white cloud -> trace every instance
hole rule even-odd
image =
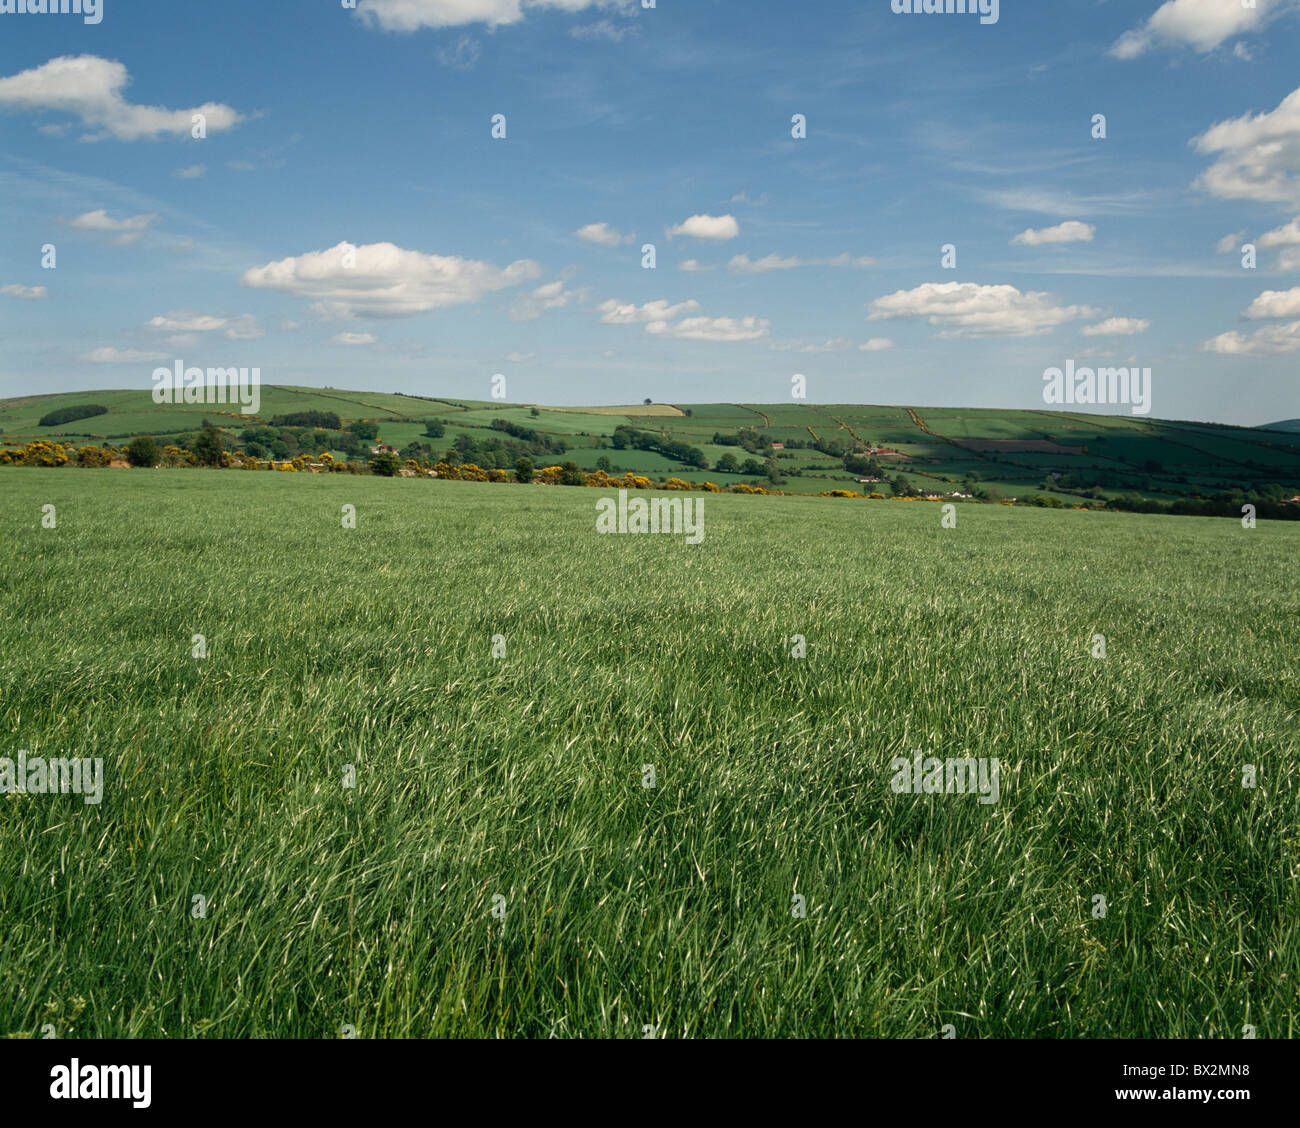
[[[625,243],[631,243],[636,238],[634,234],[623,234],[607,223],[601,222],[586,225],[573,233],[580,239],[584,241],[608,247],[617,247]]]
[[[1300,247],[1288,247],[1281,252],[1276,263],[1276,269],[1283,272],[1300,271]]]
[[[716,265],[705,265],[694,259],[688,259],[679,264],[678,270],[689,273],[706,273],[711,272],[716,269]]]
[[[200,163],[188,167],[177,169],[173,174],[175,177],[183,179],[195,179],[203,177],[206,173],[208,167]]]
[[[1203,351],[1227,355],[1261,356],[1285,354],[1300,351],[1300,320],[1293,320],[1283,324],[1268,326],[1246,334],[1236,331],[1227,332],[1205,342],[1202,346]],[[1287,291],[1265,291],[1254,300],[1242,316],[1251,320],[1300,318],[1300,286]]]
[[[716,217],[701,214],[690,217],[680,224],[666,229],[669,238],[678,235],[712,241],[726,241],[737,237],[740,232],[738,221],[730,214]]]
[[[594,7],[628,7],[631,0],[359,0],[357,14],[368,24],[391,32],[412,32],[424,28],[442,28],[482,23],[491,28],[518,23],[532,10],[558,9],[574,13]]]
[[[209,315],[187,310],[177,310],[150,319],[146,324],[147,328],[160,332],[190,334],[222,331],[228,340],[251,340],[260,339],[266,335],[253,315],[233,317],[221,315]]]
[[[578,26],[573,28],[570,33],[572,37],[582,40],[604,39],[613,42],[621,42],[625,37],[637,35],[636,26],[629,24],[615,24],[612,20],[603,19],[591,24]]]
[[[540,286],[517,298],[511,306],[511,319],[517,321],[535,320],[547,311],[564,308],[572,302],[585,300],[587,289],[573,290],[566,289],[563,278]]]
[[[1266,327],[1249,334],[1243,334],[1237,331],[1225,333],[1206,342],[1202,347],[1204,351],[1226,355],[1260,356],[1285,354],[1300,351],[1300,320],[1285,324]]]
[[[1221,199],[1246,199],[1268,202],[1294,202],[1300,199],[1300,88],[1290,94],[1272,111],[1219,122],[1192,141],[1198,152],[1220,155],[1196,182],[1196,186]]]
[[[1242,316],[1251,320],[1291,318],[1300,318],[1300,286],[1286,291],[1265,291],[1254,300]]]
[[[109,216],[105,209],[98,209],[78,216],[67,222],[75,230],[115,236],[110,241],[115,245],[129,245],[138,241],[159,216],[155,214],[147,214],[121,219],[115,219]]]
[[[1208,52],[1234,36],[1259,30],[1271,19],[1293,5],[1291,0],[1260,0],[1250,8],[1237,0],[1167,0],[1143,25],[1127,32],[1112,46],[1110,53],[1117,58],[1127,60],[1135,58],[1156,47],[1190,47],[1202,53]]]
[[[57,57],[40,66],[0,80],[0,107],[20,110],[64,112],[76,116],[91,132],[86,138],[96,140],[112,137],[125,142],[166,136],[190,138],[194,114],[204,114],[208,135],[231,129],[244,119],[237,111],[221,103],[208,103],[191,108],[172,110],[129,103],[122,94],[131,81],[124,64],[90,55]]]
[[[890,338],[873,338],[858,347],[860,351],[870,352],[883,351],[894,348],[895,344]]]
[[[692,299],[678,304],[672,304],[665,300],[653,301],[638,307],[635,303],[621,303],[614,300],[605,301],[597,308],[601,314],[601,321],[606,324],[623,325],[666,321],[684,314],[697,311],[700,307],[698,302]]]
[[[1235,253],[1243,243],[1246,237],[1247,232],[1243,231],[1227,235],[1220,239],[1216,245],[1216,253],[1221,255]]]
[[[89,353],[82,355],[79,359],[85,362],[98,363],[159,363],[172,359],[166,354],[130,349],[122,350],[109,346],[105,346],[93,350]]]
[[[48,294],[45,286],[28,287],[16,284],[8,284],[0,287],[0,294],[10,297],[27,300],[38,300],[47,298]]]
[[[1262,235],[1257,242],[1260,247],[1267,249],[1300,245],[1300,216],[1286,224]]]
[[[341,346],[368,346],[378,343],[378,338],[367,332],[358,333],[352,332],[341,332],[332,337],[332,343]]]
[[[753,317],[729,318],[683,317],[700,309],[699,303],[693,299],[674,304],[664,300],[657,300],[638,306],[634,303],[621,303],[613,300],[605,301],[599,307],[602,323],[617,325],[644,324],[647,333],[662,337],[721,342],[752,340],[770,335],[770,321]]]
[[[314,301],[314,308],[321,316],[341,319],[357,317],[389,318],[410,316],[440,308],[476,302],[489,293],[521,284],[541,275],[540,264],[522,259],[502,268],[486,262],[406,250],[387,242],[351,248],[343,242],[330,249],[285,259],[245,271],[241,283],[252,288],[280,290]],[[345,267],[345,254],[349,250],[355,251],[355,267]]]
[[[653,335],[684,339],[717,342],[735,342],[753,340],[768,336],[770,332],[770,321],[747,316],[739,319],[695,317],[672,323],[665,321],[656,321],[648,323],[645,330]]]
[[[437,52],[438,59],[445,66],[459,70],[469,70],[475,66],[481,54],[481,44],[471,36],[462,34],[453,45],[440,47]]]
[[[1068,221],[1052,227],[1041,229],[1027,229],[1010,240],[1012,245],[1033,246],[1079,242],[1091,242],[1095,235],[1095,226],[1079,221]]]
[[[536,358],[537,353],[526,353],[512,352],[506,355],[507,361],[511,363],[526,363]]]
[[[769,347],[771,351],[780,352],[792,352],[804,354],[829,353],[853,348],[853,342],[846,338],[834,338],[821,343],[799,344],[801,343],[781,344],[772,343]]]
[[[736,274],[756,274],[779,270],[783,270],[814,266],[865,268],[875,264],[875,260],[868,257],[855,257],[846,253],[833,258],[822,258],[804,259],[794,256],[783,258],[776,254],[770,254],[758,260],[752,260],[744,254],[734,256],[728,263],[729,271]]]
[[[954,283],[927,283],[907,292],[901,290],[871,302],[869,321],[899,318],[926,318],[930,324],[943,329],[940,337],[1027,336],[1041,333],[1069,321],[1097,315],[1098,311],[1085,306],[1059,306],[1051,295],[1039,292],[1022,292],[1010,285],[987,285]]]
[[[1127,336],[1139,334],[1150,328],[1150,320],[1121,317],[1112,317],[1098,324],[1084,327],[1080,331],[1081,335],[1092,337],[1115,336]]]

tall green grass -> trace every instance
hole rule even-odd
[[[1300,823],[1295,764],[1300,616],[1295,580],[1300,527],[962,506],[956,530],[941,530],[938,505],[706,496],[703,544],[668,536],[595,536],[595,490],[268,474],[0,469],[0,754],[103,756],[108,783],[98,808],[73,795],[0,797],[0,1035],[123,1036],[378,1036],[700,1036],[935,1036],[950,1023],[960,1037],[1189,1037],[1294,1036],[1300,1016]],[[893,794],[890,760],[913,752],[999,758],[1002,797]],[[56,505],[58,528],[40,528],[43,504]],[[789,657],[791,635],[806,636],[807,658]],[[206,635],[208,658],[191,658],[193,635]],[[358,528],[341,528],[342,506],[356,506]]]

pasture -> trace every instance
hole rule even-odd
[[[704,495],[705,538],[595,535],[596,491],[308,474],[1,469],[0,755],[103,757],[103,803],[72,795],[0,794],[1,1034],[37,1037],[47,1022],[62,1036],[293,1037],[530,1036],[936,1036],[949,1024],[959,1037],[1239,1037],[1246,1023],[1268,1038],[1300,1034],[1300,812],[1295,751],[1300,692],[1299,526],[962,505],[956,529],[941,529],[938,505]],[[1000,796],[896,793],[891,760],[923,754],[998,760]]]

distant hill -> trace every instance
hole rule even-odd
[[[1269,430],[1291,432],[1300,432],[1300,418],[1268,424],[1260,429]]]
[[[16,446],[40,437],[77,445],[95,443],[123,444],[137,433],[181,440],[208,419],[227,431],[227,445],[234,450],[257,440],[242,433],[257,427],[264,444],[272,418],[308,412],[336,414],[344,427],[361,419],[378,424],[379,440],[403,451],[421,443],[435,459],[455,445],[481,465],[513,466],[521,442],[534,444],[530,456],[541,466],[571,460],[587,471],[606,459],[612,470],[727,484],[764,479],[773,461],[786,491],[816,494],[835,489],[889,493],[889,487],[859,480],[874,475],[864,467],[872,457],[884,478],[904,477],[919,490],[948,493],[979,484],[1011,498],[1049,492],[1077,502],[1091,490],[1107,497],[1134,492],[1162,501],[1273,486],[1300,494],[1300,420],[1261,428],[1053,411],[796,404],[657,404],[617,407],[550,407],[323,388],[263,386],[258,418],[237,417],[228,406],[156,405],[148,390],[93,391],[0,400],[0,445]],[[40,427],[39,420],[58,409],[94,404],[108,412],[53,427]],[[442,435],[425,435],[425,420],[439,420]],[[319,443],[341,440],[340,432],[319,432]],[[857,456],[847,468],[845,454]]]

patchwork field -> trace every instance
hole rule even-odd
[[[0,757],[102,757],[103,802],[72,795],[0,795],[0,926],[5,946],[0,1035],[116,1036],[376,1036],[683,1036],[935,1036],[950,1023],[959,1037],[1238,1037],[1247,1023],[1263,1038],[1300,1034],[1300,828],[1295,741],[1300,699],[1300,526],[963,505],[956,529],[941,529],[938,506],[845,504],[793,497],[704,496],[705,537],[595,535],[595,492],[350,476],[1,468]],[[892,759],[923,755],[998,760],[1000,795],[896,793]]]
[[[1087,504],[1133,493],[1162,502],[1209,496],[1224,490],[1260,491],[1279,486],[1290,497],[1300,492],[1300,432],[1159,420],[1142,417],[1041,411],[798,404],[660,404],[614,407],[549,407],[344,390],[264,386],[258,419],[248,419],[208,405],[154,405],[147,390],[86,392],[0,401],[0,448],[44,438],[71,444],[111,442],[121,445],[139,433],[170,437],[198,429],[206,418],[224,428],[226,449],[240,450],[245,428],[268,425],[275,417],[310,411],[336,413],[345,424],[364,420],[377,424],[380,441],[401,449],[423,441],[442,453],[458,441],[499,438],[494,422],[514,425],[567,445],[566,457],[588,472],[605,456],[617,472],[649,473],[723,485],[764,480],[764,475],[714,468],[729,449],[744,462],[749,452],[715,443],[715,435],[734,438],[742,429],[756,428],[767,441],[800,445],[775,453],[782,492],[813,495],[830,489],[860,490],[861,474],[847,470],[842,456],[812,447],[815,442],[890,449],[880,461],[886,476],[901,474],[920,490],[949,493],[970,488],[971,476],[1010,499],[1049,495],[1068,504]],[[647,450],[612,450],[612,434],[621,425],[698,448],[707,458],[707,469]],[[39,420],[54,409],[85,404],[104,405],[108,413],[55,427],[40,427]],[[440,420],[445,431],[439,440],[424,437],[426,420]]]

